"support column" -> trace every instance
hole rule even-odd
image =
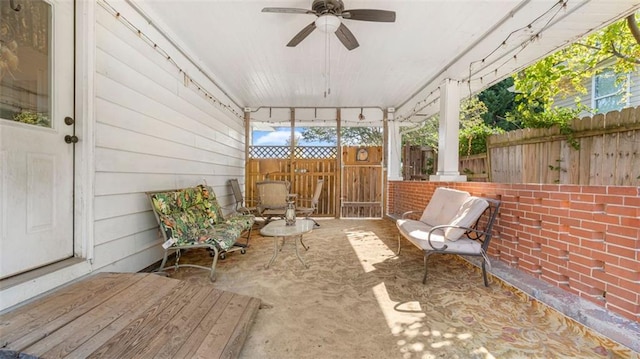
[[[459,87],[456,81],[447,78],[440,86],[440,105],[438,159],[438,170],[436,175],[430,175],[430,181],[463,182],[467,180],[466,175],[460,175],[459,170],[459,124],[460,98]]]
[[[387,109],[388,115],[388,132],[387,136],[389,145],[388,144],[387,163],[387,178],[391,181],[399,181],[403,180],[401,169],[401,159],[402,147],[400,131],[400,126],[398,122],[396,122],[394,118],[395,112],[393,108]]]

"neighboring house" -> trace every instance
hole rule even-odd
[[[558,96],[554,99],[556,107],[567,107],[576,108],[575,98],[579,97],[581,103],[586,106],[596,110],[596,113],[605,113],[616,110],[620,110],[627,107],[634,107],[640,105],[640,72],[638,71],[627,74],[628,80],[626,84],[616,84],[617,75],[608,66],[613,62],[605,62],[602,66],[607,68],[598,74],[588,79],[584,80],[583,84],[587,90],[587,94],[571,94],[567,96]],[[591,115],[584,110],[580,115],[585,116]]]

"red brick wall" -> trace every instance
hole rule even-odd
[[[544,280],[602,306],[627,318],[640,322],[640,187],[481,183],[475,182],[445,182],[389,181],[388,213],[397,215],[410,210],[423,210],[430,199],[435,188],[443,186],[467,191],[474,195],[499,199],[503,202],[489,249],[489,255],[531,275]]]

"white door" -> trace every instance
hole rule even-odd
[[[4,278],[73,256],[73,144],[65,143],[65,135],[73,135],[73,125],[65,125],[65,117],[73,118],[74,54],[74,5],[72,0],[16,0],[0,1],[0,110],[0,278]]]

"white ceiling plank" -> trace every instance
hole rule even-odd
[[[392,0],[382,1],[344,0],[346,9],[369,8],[396,11],[396,23],[377,23],[344,19],[343,23],[352,31],[361,46],[351,51],[346,50],[334,35],[330,38],[330,82],[325,76],[325,35],[317,29],[297,46],[292,48],[284,46],[292,37],[315,19],[315,15],[262,13],[263,7],[288,7],[310,9],[312,0],[275,1],[271,0],[188,0],[178,1],[132,0],[135,5],[141,7],[198,59],[223,90],[243,107],[304,107],[315,108],[362,107],[397,108],[396,118],[406,118],[436,90],[445,77],[465,81],[470,70],[478,75],[491,71],[545,24],[546,19],[552,19],[552,26],[544,30],[539,40],[520,52],[517,60],[502,67],[481,82],[476,79],[471,82],[471,92],[475,93],[497,80],[584,35],[640,8],[640,0],[569,0],[565,9],[544,15],[558,0]],[[512,32],[533,22],[533,29],[513,32],[505,47],[499,46]],[[428,113],[437,113],[437,106],[429,106]],[[468,84],[464,84],[463,96],[469,94]],[[479,61],[488,56],[488,68]],[[329,83],[331,92],[324,97]]]

